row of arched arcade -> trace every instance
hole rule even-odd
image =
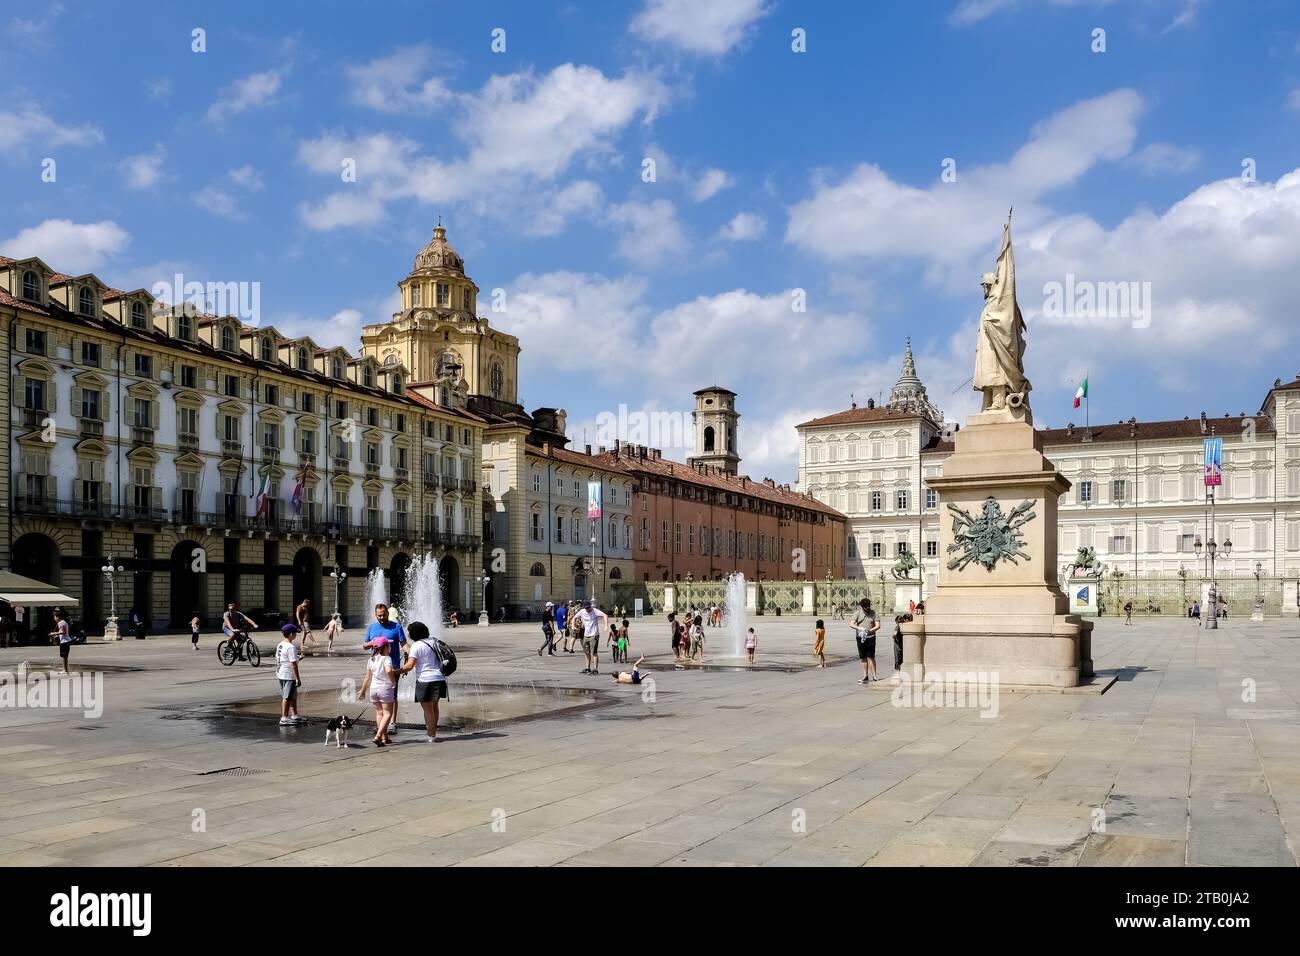
[[[179,540],[164,559],[152,554],[153,536],[140,536],[133,556],[118,554],[115,562],[125,570],[115,576],[116,608],[120,619],[136,608],[153,628],[184,630],[192,616],[197,615],[206,627],[216,627],[227,600],[235,599],[247,610],[257,606],[291,613],[300,600],[310,598],[316,623],[323,623],[337,605],[349,626],[368,620],[373,610],[366,605],[365,580],[370,567],[378,563],[377,549],[367,549],[365,563],[352,566],[344,552],[338,554],[347,582],[333,576],[335,564],[325,567],[319,549],[304,546],[294,550],[287,565],[281,563],[277,543],[267,547],[262,563],[240,554],[238,538],[222,539],[226,551],[215,553],[198,540]],[[78,625],[93,634],[100,631],[113,603],[103,566],[107,559],[91,541],[82,541],[81,554],[61,554],[57,543],[47,534],[32,532],[20,536],[13,544],[12,571],[79,596],[81,603],[73,615]],[[470,595],[461,593],[462,569],[456,557],[447,553],[438,564],[444,610],[462,606]],[[394,597],[403,593],[412,557],[400,551],[387,563],[388,593]],[[27,625],[34,630],[48,625],[52,609],[37,609]],[[160,620],[154,612],[166,610],[166,620]],[[291,578],[287,592],[281,583],[284,577]],[[166,597],[158,602],[156,589],[162,589]],[[260,576],[261,588],[253,586]]]

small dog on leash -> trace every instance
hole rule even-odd
[[[331,733],[336,740],[336,748],[347,748],[347,736],[349,729],[359,721],[361,714],[358,714],[356,718],[350,718],[344,715],[339,715],[331,719],[326,726],[325,746],[329,745]]]

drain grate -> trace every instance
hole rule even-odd
[[[240,777],[258,774],[268,773],[268,770],[255,768],[241,767],[233,767],[216,770],[212,770],[198,773],[197,775],[206,776],[225,776]]]

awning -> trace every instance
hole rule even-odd
[[[69,596],[54,592],[0,592],[0,599],[12,605],[26,607],[53,606],[78,606],[80,601]]]

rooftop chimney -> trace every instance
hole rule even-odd
[[[591,450],[592,446],[589,444],[585,444],[585,453],[587,456],[591,456]]]
[[[1199,421],[1201,434],[1205,434],[1207,430],[1207,418],[1206,413],[1202,410]]]
[[[875,402],[873,398],[869,398],[867,404],[867,409],[875,409]]]

